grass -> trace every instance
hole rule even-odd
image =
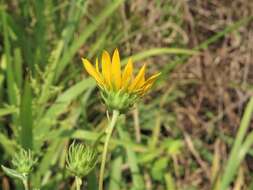
[[[107,159],[104,179],[105,189],[113,190],[122,189],[142,190],[161,189],[175,190],[206,189],[250,189],[253,183],[249,176],[253,175],[247,160],[251,157],[252,134],[250,130],[251,124],[252,108],[251,87],[241,90],[242,84],[227,88],[219,96],[215,93],[228,83],[219,75],[220,69],[215,70],[215,78],[221,79],[222,86],[209,85],[215,80],[203,78],[180,78],[180,72],[190,74],[192,69],[187,69],[188,64],[198,73],[197,62],[203,58],[202,71],[207,78],[214,67],[206,72],[204,66],[212,57],[226,65],[232,54],[241,51],[237,46],[230,47],[236,35],[240,41],[240,46],[244,47],[246,42],[242,40],[247,36],[247,27],[253,18],[250,14],[209,33],[204,32],[196,34],[189,29],[193,21],[195,31],[203,21],[195,14],[192,21],[184,18],[185,5],[192,11],[197,11],[190,5],[172,0],[168,1],[160,0],[145,7],[143,1],[130,2],[122,0],[92,1],[87,0],[53,1],[23,1],[0,1],[0,164],[12,168],[10,160],[20,147],[31,149],[39,159],[30,176],[30,189],[38,188],[42,190],[59,189],[74,189],[73,179],[67,171],[65,165],[69,144],[74,140],[87,143],[93,143],[107,125],[106,111],[99,98],[95,82],[84,74],[80,58],[87,57],[93,60],[105,49],[111,51],[117,47],[121,50],[123,65],[130,56],[139,67],[144,62],[148,62],[150,70],[160,70],[162,75],[153,90],[137,106],[124,116],[120,117],[109,145],[109,155]],[[97,189],[99,168],[98,164],[90,175],[83,179],[83,185],[89,190]],[[6,178],[4,172],[0,171],[1,190],[21,189],[19,182],[10,178]],[[229,109],[237,95],[235,91],[247,96],[242,100],[235,101],[241,103],[234,109]],[[207,88],[213,89],[213,97],[206,98],[206,104],[199,103],[208,91],[203,91]],[[221,110],[223,117],[212,125],[211,124],[218,114],[215,109]],[[102,138],[98,148],[100,154],[106,138]],[[231,51],[223,61],[221,52],[227,55],[224,46]],[[186,44],[179,34],[184,34],[190,41]],[[250,79],[244,78],[243,82],[250,87]],[[167,23],[177,27],[163,29]],[[252,71],[245,66],[244,75]],[[233,8],[226,7],[225,11],[234,12]],[[196,64],[191,66],[191,59],[196,60]],[[204,40],[199,40],[198,36],[204,36]],[[224,94],[224,102],[219,103]],[[198,42],[191,45],[191,40]],[[218,157],[219,153],[225,156]],[[207,168],[207,174],[203,172]],[[237,80],[232,78],[232,82]],[[175,74],[178,78],[174,79]]]

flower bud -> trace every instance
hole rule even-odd
[[[69,149],[66,161],[67,161],[67,168],[73,176],[76,176],[81,178],[87,175],[95,166],[96,165],[98,156],[97,155],[97,151],[95,147],[85,144],[77,144],[74,142],[70,145]]]
[[[31,172],[33,167],[36,163],[37,162],[37,158],[35,158],[31,150],[20,149],[19,153],[15,154],[12,160],[12,164],[13,164],[15,170],[20,173],[23,174],[27,175]]]

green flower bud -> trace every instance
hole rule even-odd
[[[97,162],[98,154],[96,148],[92,146],[85,144],[77,144],[74,142],[70,145],[69,149],[66,161],[67,161],[67,168],[73,176],[76,176],[81,178],[87,175],[95,166]]]
[[[20,149],[19,153],[15,154],[12,160],[12,164],[13,164],[15,170],[20,173],[23,174],[27,175],[31,172],[33,167],[36,163],[37,162],[37,158],[35,158],[31,150]]]
[[[110,91],[104,90],[102,91],[101,92],[101,96],[105,104],[109,109],[110,111],[115,110],[117,110],[123,113],[125,112],[134,105],[137,101],[139,97],[137,94],[132,94],[122,91]]]

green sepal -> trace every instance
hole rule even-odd
[[[73,142],[70,146],[66,160],[67,164],[67,168],[70,173],[74,176],[81,178],[85,176],[94,168],[97,163],[98,159],[98,153],[96,147],[86,144],[81,144]]]
[[[121,111],[119,112],[123,113],[129,110],[135,103],[138,99],[138,97],[136,94],[132,94],[122,91],[115,91],[101,90],[101,96],[105,105],[106,105],[109,111],[116,110]]]
[[[17,171],[6,167],[2,165],[1,166],[3,170],[6,174],[7,175],[10,177],[20,179],[18,180],[25,181],[27,178],[27,174],[23,174]]]

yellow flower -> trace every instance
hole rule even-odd
[[[129,107],[134,103],[136,99],[142,96],[147,93],[147,92],[152,86],[155,81],[160,74],[158,73],[153,75],[147,79],[145,77],[146,65],[144,64],[136,76],[137,77],[133,77],[133,67],[132,58],[129,59],[127,64],[123,70],[121,70],[120,58],[118,49],[115,49],[111,60],[110,54],[106,51],[103,52],[102,57],[101,66],[102,71],[100,71],[98,60],[96,58],[96,67],[92,66],[88,59],[82,59],[83,65],[86,70],[96,81],[98,85],[102,91],[102,96],[108,106],[108,100],[110,103],[109,107],[113,109],[121,109],[122,105],[114,105],[115,104],[128,104],[122,107]],[[112,105],[112,100],[113,102],[113,106]],[[121,99],[121,101],[118,100]]]

